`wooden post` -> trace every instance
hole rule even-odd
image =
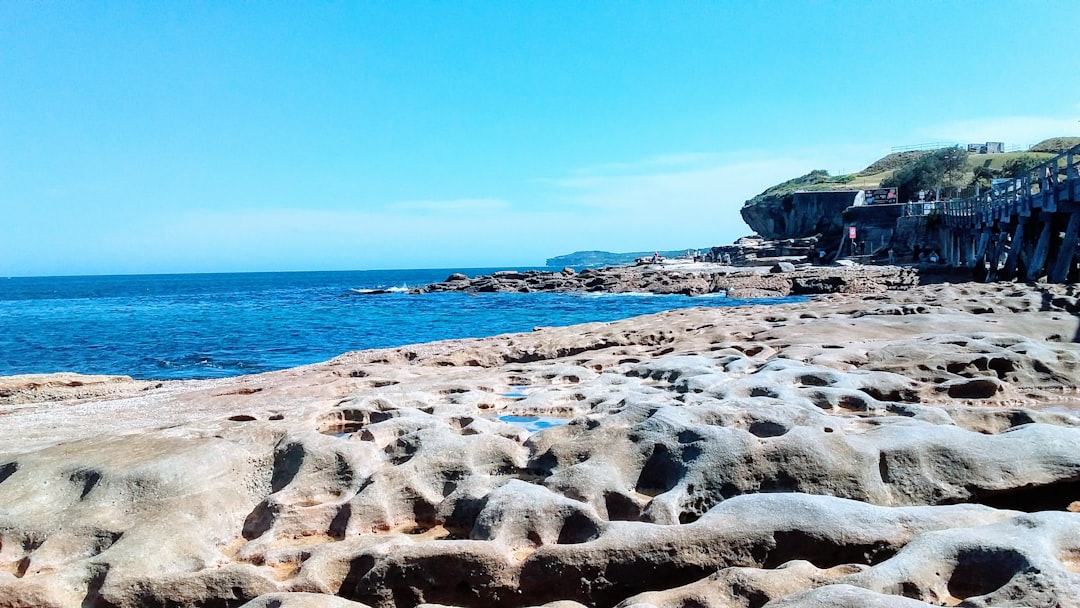
[[[988,228],[984,228],[981,233],[976,250],[974,261],[974,265],[981,266],[984,264],[986,252],[991,234]]]
[[[997,249],[997,244],[1000,237],[1000,233],[992,235],[986,249],[985,260],[981,266],[986,268],[984,276],[984,282],[993,282],[997,280],[997,259],[993,257]]]
[[[1070,214],[1070,217],[1062,244],[1057,254],[1057,258],[1049,278],[1051,282],[1058,283],[1063,283],[1068,275],[1070,267],[1075,256],[1078,242],[1078,235],[1080,235],[1080,213],[1075,212]]]
[[[1045,184],[1043,210],[1050,212],[1057,212],[1056,197],[1056,182],[1057,160],[1056,159],[1050,163],[1046,164],[1043,170],[1044,175],[1043,180]]]
[[[1012,238],[1007,256],[1005,267],[1003,270],[1003,278],[1008,279],[1015,278],[1019,256],[1022,247],[1026,223],[1023,218],[1019,218]]]
[[[1004,267],[1004,263],[1001,259],[1007,255],[1007,247],[1011,236],[1010,229],[1011,227],[1007,225],[1003,225],[999,234],[999,238],[997,248],[995,254],[994,264],[997,270],[996,274],[1000,277],[1000,272]]]
[[[1007,240],[1008,234],[1005,230],[1001,230],[997,235],[992,250],[992,256],[989,261],[989,269],[987,277],[988,281],[994,281],[998,280],[999,262]]]
[[[1072,202],[1080,202],[1080,167],[1077,166],[1074,152],[1077,148],[1073,148],[1068,151],[1067,158],[1067,177],[1069,197]]]
[[[1049,249],[1053,228],[1053,218],[1051,214],[1043,213],[1039,216],[1043,223],[1043,227],[1038,241],[1036,245],[1027,270],[1027,280],[1034,283],[1041,275],[1044,268]]]
[[[1036,235],[1040,229],[1038,225],[1030,225],[1026,231],[1024,240],[1021,244],[1021,259],[1018,265],[1018,277],[1027,280],[1027,270],[1031,263],[1035,252],[1037,241]]]

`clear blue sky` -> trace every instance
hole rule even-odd
[[[857,171],[896,146],[936,141],[998,141],[1025,146],[1052,135],[1080,135],[1079,2],[876,2],[343,2],[8,2],[0,8],[0,276],[539,265],[550,256],[588,248],[624,252],[726,244],[750,232],[737,213],[744,200],[775,183],[820,167],[835,173]]]

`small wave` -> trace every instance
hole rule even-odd
[[[691,298],[695,299],[708,298],[727,298],[726,292],[709,293],[691,296],[686,294],[678,293],[657,293],[649,292],[631,291],[629,292],[590,292],[574,293],[573,295],[577,297],[602,299],[603,298],[635,297],[638,298]]]
[[[695,299],[729,299],[727,294],[725,291],[708,293],[692,296]]]
[[[207,354],[199,353],[170,358],[155,358],[152,363],[159,372],[152,377],[171,379],[204,378],[226,377],[261,371],[260,366],[241,360],[231,359],[219,359]]]
[[[617,293],[611,292],[581,292],[571,294],[576,297],[591,299],[620,298],[618,297],[659,297],[678,296],[683,294],[659,294],[648,292],[621,292]]]
[[[405,283],[399,287],[362,288],[350,288],[348,293],[355,294],[366,295],[390,293],[407,293],[411,290]]]

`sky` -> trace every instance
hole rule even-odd
[[[1025,147],[1051,136],[1080,136],[1080,78],[1070,76],[1080,64],[1080,2],[891,1],[689,2],[578,1],[520,2],[50,2],[0,1],[0,276],[538,266],[549,257],[579,250],[640,251],[709,247],[752,233],[738,213],[745,200],[777,183],[820,168],[835,174],[859,171],[898,145],[999,141]]]

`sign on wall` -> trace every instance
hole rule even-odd
[[[889,204],[898,202],[897,197],[897,188],[893,187],[891,188],[882,188],[865,190],[864,193],[866,204]]]

